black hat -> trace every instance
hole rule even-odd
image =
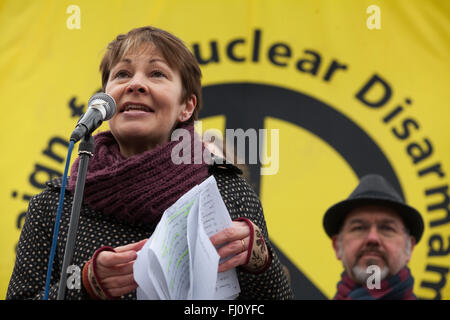
[[[360,206],[373,204],[382,205],[392,208],[400,215],[406,227],[418,243],[424,230],[424,222],[419,212],[415,209],[407,205],[402,198],[386,180],[382,176],[375,174],[370,174],[362,177],[359,184],[347,199],[336,204],[329,208],[325,214],[323,220],[323,225],[326,232],[330,238],[334,235],[339,233],[341,226],[344,221],[346,215],[353,209]]]

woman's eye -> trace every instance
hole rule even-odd
[[[156,70],[152,72],[151,75],[151,76],[156,77],[165,77],[165,75],[162,71]]]
[[[126,77],[128,76],[128,72],[125,70],[121,70],[117,72],[115,76],[115,78],[121,78]]]

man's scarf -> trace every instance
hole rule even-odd
[[[184,194],[196,185],[204,181],[208,176],[208,165],[204,162],[202,157],[201,164],[196,164],[198,156],[194,160],[194,142],[201,145],[201,151],[205,150],[194,130],[193,126],[186,126],[182,128],[189,131],[191,139],[184,139],[180,141],[171,141],[146,152],[126,158],[120,153],[119,145],[110,131],[103,132],[95,136],[95,147],[94,156],[89,160],[88,169],[84,191],[84,202],[94,209],[102,212],[102,213],[133,224],[158,222],[164,211],[174,203]],[[178,151],[182,145],[184,151],[191,149],[190,164],[175,164],[172,160],[172,150],[176,146]],[[78,157],[71,168],[71,173],[68,183],[68,190],[74,193],[79,165]]]
[[[366,285],[362,286],[356,283],[348,276],[346,272],[342,273],[341,280],[337,286],[337,292],[334,298],[336,300],[415,300],[416,298],[413,292],[413,288],[414,280],[408,268],[406,266],[395,275],[384,280],[380,281],[380,289],[369,289]]]

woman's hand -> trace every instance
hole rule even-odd
[[[218,253],[221,258],[226,258],[235,254],[235,256],[224,262],[219,265],[218,272],[224,272],[241,265],[245,264],[247,260],[250,237],[250,229],[247,223],[242,221],[232,221],[233,226],[222,231],[212,236],[210,239],[215,248],[224,245],[218,249]]]
[[[114,247],[115,252],[109,251],[103,251],[98,254],[96,261],[96,268],[99,279],[104,287],[112,297],[119,297],[135,290],[138,286],[133,277],[133,265],[137,257],[137,253],[143,246],[148,239],[143,240],[138,242],[115,248]]]

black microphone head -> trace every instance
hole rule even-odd
[[[116,103],[113,97],[108,94],[102,92],[94,94],[89,100],[88,103],[88,108],[91,107],[92,102],[93,103],[101,103],[104,107],[106,114],[104,119],[102,120],[105,121],[111,119],[114,114],[115,114],[116,110]],[[102,100],[100,101],[95,101],[97,100]]]

